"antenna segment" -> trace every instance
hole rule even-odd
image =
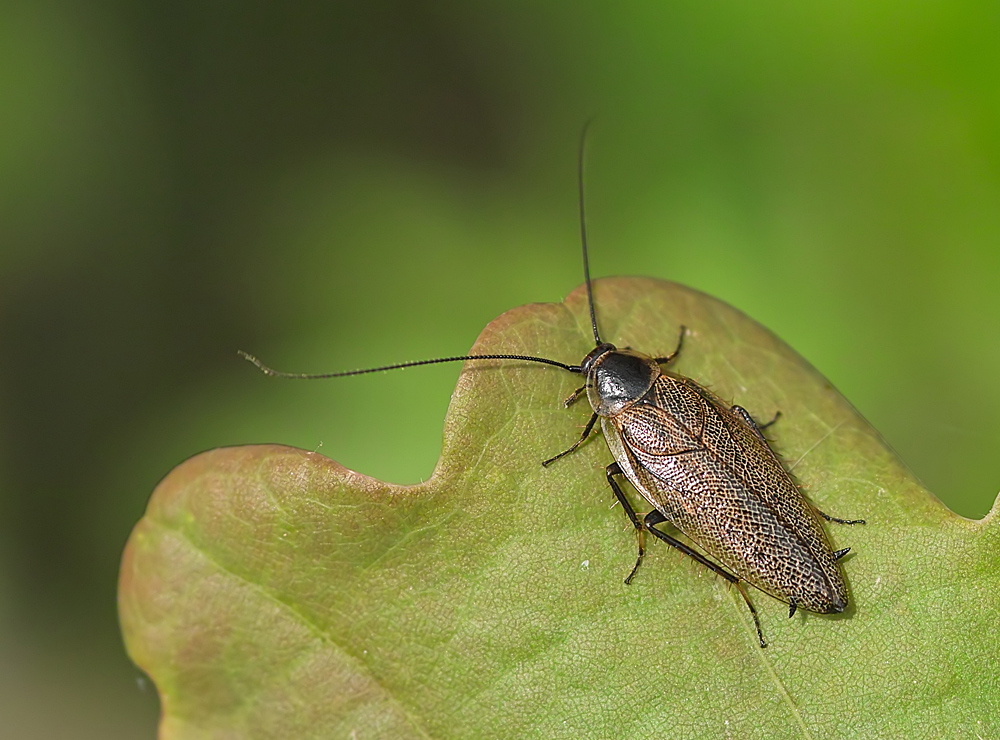
[[[589,266],[589,262],[586,231],[584,175],[584,160],[586,137],[593,118],[586,120],[581,135],[578,157],[578,179],[580,222],[584,272],[592,327],[596,345],[600,345],[602,342],[598,332]]]
[[[581,368],[545,358],[509,354],[460,356],[408,362],[366,369],[329,373],[314,374],[281,372],[265,365],[254,356],[241,350],[237,350],[239,355],[259,368],[267,376],[291,379],[322,379],[351,376],[426,365],[469,360],[510,360],[540,363],[558,367],[573,373],[580,373]]]

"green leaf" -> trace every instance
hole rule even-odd
[[[675,368],[762,418],[784,414],[768,434],[818,506],[838,517],[866,517],[867,527],[828,527],[835,547],[854,548],[844,563],[853,605],[843,615],[787,614],[787,606],[751,588],[769,646],[762,651],[740,595],[698,564],[656,541],[631,587],[622,583],[635,558],[635,537],[603,477],[611,456],[600,437],[546,470],[538,463],[573,443],[590,412],[585,401],[566,411],[561,404],[581,379],[551,367],[507,362],[469,364],[461,375],[446,420],[442,456],[430,481],[406,488],[367,478],[318,454],[276,445],[211,450],[180,465],[159,486],[125,549],[118,605],[129,656],[153,678],[163,702],[163,738],[882,738],[996,737],[1000,733],[998,528],[995,510],[981,522],[955,516],[921,486],[853,408],[795,352],[741,313],[707,296],[674,284],[645,279],[605,279],[594,285],[604,339],[656,355],[672,351],[681,322],[691,331]],[[577,363],[592,347],[584,290],[578,289],[562,304],[538,304],[512,310],[486,327],[473,352],[527,353]]]

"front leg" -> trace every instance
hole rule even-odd
[[[574,452],[588,437],[591,433],[598,419],[598,413],[593,413],[584,430],[580,438],[570,447],[557,455],[542,462],[542,467],[547,467],[554,462]],[[567,399],[567,405],[571,400]]]
[[[662,365],[666,365],[673,361],[679,354],[682,348],[684,337],[686,333],[686,327],[681,325],[680,329],[679,338],[675,350],[670,354],[666,356],[654,358],[655,362]]]

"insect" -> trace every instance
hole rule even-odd
[[[644,557],[646,533],[676,548],[736,586],[752,616],[761,648],[766,647],[758,616],[744,586],[746,582],[788,604],[790,618],[799,607],[817,613],[841,613],[848,605],[848,596],[839,561],[851,548],[833,551],[820,518],[844,524],[863,524],[864,520],[845,520],[829,516],[807,501],[762,432],[781,415],[760,426],[742,406],[729,406],[695,381],[665,369],[680,353],[686,331],[682,326],[675,350],[666,356],[650,356],[603,341],[598,328],[589,267],[584,200],[583,162],[587,125],[580,138],[578,177],[583,266],[595,347],[578,366],[529,355],[490,354],[447,357],[352,371],[317,374],[287,373],[274,370],[247,353],[239,353],[269,376],[298,379],[335,378],[445,362],[494,360],[544,363],[581,376],[586,380],[563,404],[568,408],[585,393],[593,410],[581,436],[568,449],[541,463],[546,467],[575,451],[593,433],[598,420],[614,461],[606,467],[606,479],[637,533],[638,555],[625,583],[631,583]],[[618,481],[624,476],[653,509],[640,517]],[[692,547],[657,525],[670,524],[699,548]]]

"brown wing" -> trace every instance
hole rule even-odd
[[[685,377],[664,373],[640,402],[609,419],[602,419],[606,439],[621,467],[640,493],[685,535],[747,582],[783,600],[817,612],[840,611],[846,604],[846,588],[823,527],[774,452],[745,422],[710,393]]]

